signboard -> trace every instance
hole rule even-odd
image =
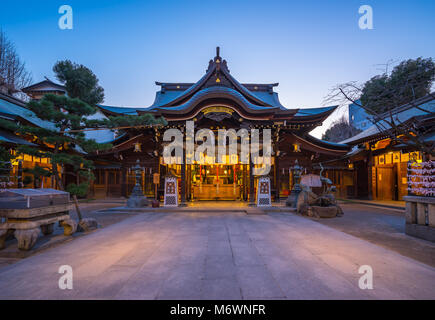
[[[377,182],[376,167],[372,167],[372,182],[373,194],[376,195]]]
[[[400,163],[401,159],[400,152],[394,152],[393,155],[393,163]]]
[[[167,207],[177,207],[178,205],[178,193],[177,178],[175,177],[165,177],[164,194],[164,206]]]
[[[257,206],[271,206],[271,201],[270,182],[270,178],[268,177],[261,177],[258,179],[257,192]]]
[[[157,185],[160,183],[160,174],[158,173],[154,173],[153,176],[153,183]]]
[[[392,156],[394,155],[390,154],[385,154],[385,164],[391,164],[392,162]]]
[[[208,107],[202,110],[202,111],[204,114],[205,115],[209,113],[226,113],[231,115],[234,111],[233,109],[227,107],[219,106],[215,106],[213,107]]]

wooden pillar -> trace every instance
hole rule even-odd
[[[145,164],[141,173],[142,187],[143,193],[146,197],[146,189],[145,191],[146,185],[146,172],[147,168],[145,166]]]
[[[393,190],[393,198],[392,200],[398,201],[400,197],[399,182],[399,177],[400,167],[398,171],[398,168],[397,163],[393,163],[393,185],[394,183]],[[392,156],[392,161],[394,161],[394,153]]]
[[[341,197],[346,198],[347,198],[347,189],[345,184],[344,183],[344,176],[343,172],[344,173],[342,169],[341,168],[338,172],[339,174],[340,184],[342,185],[342,189],[343,191]]]
[[[250,184],[249,193],[249,202],[252,204],[256,203],[255,202],[254,182],[254,177],[253,173],[254,165],[250,158],[249,164],[250,168],[249,173],[249,186]]]
[[[242,174],[243,188],[243,200],[246,201],[248,200],[248,196],[247,191],[248,191],[247,184],[247,166],[246,164],[242,164],[242,168],[243,172]]]
[[[358,190],[357,185],[358,187],[357,176],[357,167],[354,162],[354,164],[352,174],[353,185],[354,189],[354,198],[358,199],[357,198],[359,197]]]
[[[280,171],[279,164],[278,150],[276,150],[275,155],[275,163],[274,168],[275,166],[274,174],[275,172],[275,202],[279,202],[280,200],[280,179],[281,175]]]
[[[159,195],[161,196],[164,192],[164,189],[165,177],[168,172],[167,171],[167,165],[164,165],[160,164],[160,157],[159,160],[159,164],[158,171],[160,175],[160,183],[158,188],[157,197],[158,195],[158,200],[160,200]]]
[[[127,183],[126,178],[127,168],[123,167],[121,169],[121,196],[127,197]]]
[[[20,158],[20,160],[18,160],[17,177],[17,187],[19,188],[23,188],[23,162]]]
[[[181,206],[185,205],[186,197],[186,166],[185,161],[186,163],[185,154],[185,150],[183,150],[183,157],[181,167],[181,199],[180,204]]]
[[[107,198],[108,192],[108,170],[106,170],[108,169],[104,170],[105,174],[105,195]]]
[[[367,164],[368,178],[367,176],[368,182],[368,198],[369,200],[373,200],[374,198],[373,181],[372,183],[373,177],[374,174],[376,178],[376,172],[372,172],[373,161],[373,157],[371,149],[371,146],[368,147],[370,147],[367,158]]]
[[[187,177],[186,186],[186,200],[190,201],[191,199],[191,192],[192,194],[191,185],[191,165],[188,165],[186,168],[186,179]]]

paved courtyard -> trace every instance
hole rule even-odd
[[[275,212],[264,215],[250,215],[240,212],[196,212],[160,213],[139,214],[75,240],[35,255],[0,269],[0,299],[22,298],[32,299],[281,299],[435,299],[435,268],[388,249],[322,224],[290,213]],[[362,290],[358,288],[359,270],[360,265],[370,265],[374,271],[373,290]],[[73,269],[73,290],[59,290],[58,283],[60,276],[58,270],[61,265],[70,265]]]
[[[333,228],[397,252],[403,255],[431,266],[435,268],[435,243],[419,239],[405,234],[405,210],[396,210],[359,204],[342,203],[341,206],[345,213],[345,215],[339,219],[321,219],[316,221]]]

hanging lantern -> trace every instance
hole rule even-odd
[[[134,143],[134,152],[139,152],[143,151],[141,149],[141,143],[137,142],[138,143]]]

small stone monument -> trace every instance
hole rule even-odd
[[[148,201],[146,197],[144,196],[142,188],[140,182],[141,177],[142,177],[141,173],[142,169],[140,166],[140,162],[137,158],[136,165],[132,168],[135,172],[136,183],[133,189],[129,199],[127,201],[127,207],[132,208],[140,208],[148,206]]]

